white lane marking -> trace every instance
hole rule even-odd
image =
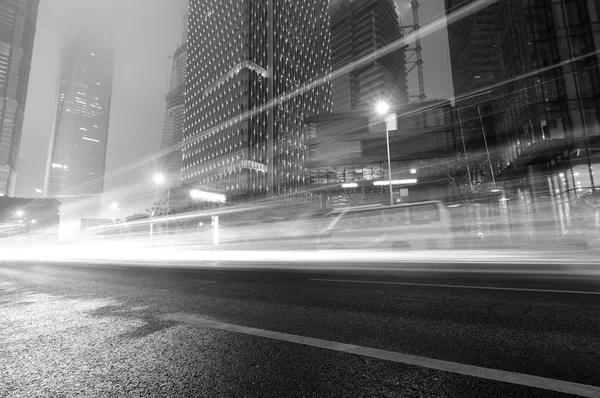
[[[533,292],[552,293],[574,294],[591,295],[600,295],[600,291],[584,291],[564,290],[542,289],[518,288],[503,287],[483,286],[460,285],[448,284],[430,284],[420,283],[398,282],[375,281],[365,280],[352,280],[326,279],[312,278],[308,280],[314,281],[325,282],[348,283],[377,284],[413,286],[428,287],[456,288],[463,289],[491,290],[506,291]]]
[[[191,316],[172,314],[160,316],[161,319],[179,322],[250,335],[337,351],[400,363],[469,376],[515,384],[588,397],[600,397],[600,387],[512,372],[464,364],[413,355],[377,349],[320,339],[278,332],[213,321]]]

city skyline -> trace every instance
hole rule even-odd
[[[0,286],[1,396],[118,396],[513,397],[584,396],[600,398],[600,165],[600,0],[0,0]],[[26,5],[38,3],[37,24],[28,24]]]
[[[105,22],[111,29],[125,32],[117,46],[115,72],[115,92],[110,130],[116,132],[111,137],[107,153],[107,174],[111,176],[105,182],[105,203],[129,201],[133,209],[135,203],[149,202],[149,196],[156,190],[149,181],[156,169],[148,166],[128,166],[143,158],[150,158],[160,150],[164,117],[166,77],[172,62],[168,57],[173,55],[173,51],[181,42],[181,17],[185,7],[170,7],[171,2],[158,2],[154,10],[148,9],[149,17],[144,19],[134,12],[135,7],[131,1],[125,9],[123,15],[106,17]],[[62,11],[66,7],[76,10],[71,14],[85,14],[91,3],[78,7],[66,0],[43,4],[39,26],[41,30],[40,43],[36,48],[32,77],[36,83],[31,100],[40,111],[37,118],[26,120],[24,142],[26,150],[21,154],[24,178],[17,182],[17,193],[22,196],[40,196],[33,190],[43,187],[43,168],[38,156],[46,156],[49,133],[41,133],[51,121],[51,113],[47,108],[48,98],[53,96],[54,83],[48,84],[46,74],[58,60],[53,56],[57,51],[56,27],[69,20]],[[449,58],[438,55],[447,52],[444,29],[423,39],[426,93],[429,98],[452,97],[450,71],[432,73],[440,65],[449,65]],[[425,4],[421,6],[421,26],[443,14],[443,5]],[[171,24],[169,29],[163,31],[168,34],[152,35],[152,21],[160,20],[160,24]],[[109,15],[109,3],[94,3],[98,16]],[[410,6],[405,2],[398,2],[405,19],[405,24],[409,24]],[[128,190],[132,195],[124,195],[119,187],[134,184],[137,190]],[[144,45],[149,39],[161,44],[160,50]],[[416,82],[410,83],[413,75],[409,75],[409,92],[415,93],[417,89]],[[142,140],[136,138],[141,136],[134,131],[146,131]],[[36,63],[37,57],[44,60],[44,64]],[[437,57],[435,64],[432,57]]]
[[[77,24],[77,20],[91,17],[97,23],[120,38],[116,43],[114,85],[106,162],[106,175],[159,151],[165,112],[165,99],[168,70],[172,64],[169,57],[181,42],[181,18],[184,12],[183,1],[164,0],[155,2],[153,7],[145,7],[145,0],[134,0],[124,3],[117,0],[98,2],[90,0],[58,0],[41,3],[33,58],[28,106],[32,113],[26,117],[23,132],[23,141],[18,168],[22,173],[16,184],[16,195],[24,197],[41,197],[35,189],[43,190],[50,137],[54,119],[56,83],[63,33],[66,27]],[[155,188],[149,181],[152,171],[148,165],[144,170],[131,169],[105,180],[105,204],[124,199],[121,187],[144,180],[145,184],[140,184],[139,190],[147,190],[141,195],[153,195]],[[141,193],[136,192],[130,204],[135,207],[144,206],[134,199]],[[113,13],[118,7],[121,13]]]

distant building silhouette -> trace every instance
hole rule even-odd
[[[185,96],[187,69],[187,36],[189,16],[189,11],[183,17],[184,25],[182,43],[177,49],[174,54],[166,99],[167,103],[162,138],[161,150],[168,151],[162,158],[161,166],[162,172],[166,177],[166,184],[171,187],[176,186],[180,186],[182,182],[181,170],[182,166],[182,152],[180,146],[182,142],[183,136],[185,105]]]
[[[89,203],[86,207],[100,209],[103,190],[113,77],[114,57],[113,43],[107,38],[85,29],[71,32],[65,37],[59,73],[56,114],[47,169],[45,194],[48,198],[57,196],[78,198],[83,197],[89,198]]]
[[[22,129],[31,64],[38,9],[40,0],[1,0],[0,5],[0,196],[13,195]]]
[[[313,87],[293,97],[283,98],[286,94],[302,89],[315,78],[328,75],[330,67],[328,0],[191,0],[188,48],[188,70],[183,151],[183,179],[185,183],[195,182],[200,186],[227,192],[249,192],[265,195],[282,196],[300,191],[308,179],[305,161],[307,148],[306,137],[302,130],[304,116],[331,112],[330,85],[326,83]],[[265,105],[273,105],[268,109],[256,110]]]
[[[371,54],[404,36],[400,11],[394,0],[335,0],[330,2],[331,24],[331,56],[332,70],[335,72]],[[353,109],[370,109],[378,101],[384,100],[394,107],[406,103],[408,97],[405,49],[401,48],[377,59],[373,62],[355,68],[332,80],[333,98],[333,112],[341,112]]]

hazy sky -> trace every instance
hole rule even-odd
[[[118,36],[117,43],[106,168],[107,174],[159,151],[164,117],[167,74],[170,67],[169,57],[180,43],[184,0],[41,0],[37,28],[17,177],[16,196],[27,197],[41,196],[34,191],[43,187],[50,135],[54,118],[56,86],[62,34],[69,22],[82,20],[84,16],[93,17],[94,22]],[[114,201],[121,203],[121,210],[112,215],[118,217],[142,211],[151,204],[153,188],[151,183],[152,165],[145,165],[109,178],[105,181],[105,205]],[[430,98],[448,98],[452,96],[451,72],[447,46],[447,36],[445,30],[422,39],[426,96]],[[420,10],[421,26],[425,26],[428,20],[444,14],[443,0],[422,0]],[[396,0],[405,16],[405,24],[412,24],[412,13],[408,0]],[[417,94],[416,71],[409,76],[409,92]]]

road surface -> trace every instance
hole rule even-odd
[[[600,286],[595,276],[566,276],[515,272],[491,273],[466,272],[459,266],[423,273],[384,269],[320,270],[313,264],[310,268],[291,267],[289,262],[280,267],[231,269],[182,269],[126,265],[21,263],[0,264],[0,397],[198,396],[203,397],[345,397],[358,396],[413,397],[511,397],[600,396]]]

